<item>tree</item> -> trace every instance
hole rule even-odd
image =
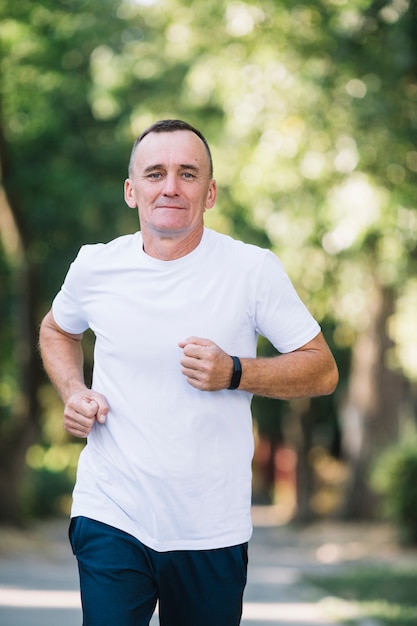
[[[253,3],[176,0],[135,1],[23,0],[12,7],[0,2],[2,50],[0,96],[2,110],[0,143],[4,197],[0,212],[3,326],[1,333],[0,436],[14,450],[17,433],[23,440],[13,462],[22,468],[25,448],[41,427],[45,445],[51,445],[44,427],[52,407],[40,401],[45,384],[36,350],[36,328],[80,245],[136,229],[136,216],[121,208],[121,189],[129,149],[136,135],[158,117],[183,117],[203,129],[213,147],[216,176],[220,190],[217,209],[207,214],[207,224],[277,251],[304,301],[320,321],[341,365],[343,382],[336,397],[303,408],[256,402],[253,409],[264,434],[274,441],[293,437],[284,425],[298,418],[299,432],[290,443],[299,450],[299,466],[304,485],[312,484],[308,450],[317,445],[338,450],[341,426],[344,452],[352,468],[353,500],[349,498],[345,512],[358,513],[365,498],[367,462],[386,443],[374,433],[396,435],[405,379],[412,384],[417,377],[417,367],[411,363],[398,320],[408,316],[415,288],[410,277],[415,271],[417,223],[414,195],[417,160],[415,145],[417,128],[416,9],[413,4],[364,0],[346,3],[322,0],[316,5],[295,1]],[[300,497],[307,518],[311,493],[309,488]],[[3,465],[2,476],[18,475],[16,467]],[[363,379],[369,381],[368,396],[356,390]],[[25,333],[14,326],[17,307]],[[350,414],[358,417],[355,437],[349,439],[354,422]],[[345,407],[337,424],[336,401]],[[24,349],[14,352],[18,336]],[[390,401],[376,395],[382,387]],[[349,351],[353,368],[348,379]],[[366,445],[351,446],[359,437]]]
[[[100,36],[104,37],[112,31],[95,6],[95,13],[87,12],[84,2],[40,3],[20,2],[12,8],[1,4],[2,38],[0,152],[3,191],[0,206],[1,257],[3,290],[2,301],[4,311],[2,335],[2,395],[0,423],[0,466],[1,520],[18,521],[22,516],[20,491],[27,447],[39,437],[42,408],[39,403],[39,392],[44,379],[37,351],[38,325],[52,289],[56,288],[65,269],[81,240],[100,219],[107,226],[111,224],[110,214],[115,197],[114,188],[103,181],[97,190],[87,184],[99,172],[104,177],[107,169],[114,167],[117,156],[117,142],[110,159],[106,152],[113,129],[95,120],[88,102],[89,57]],[[105,148],[99,151],[104,137]]]

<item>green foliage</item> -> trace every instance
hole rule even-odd
[[[305,303],[320,321],[325,320],[326,337],[340,355],[341,379],[345,382],[349,369],[348,352],[364,324],[371,285],[377,280],[402,294],[401,323],[392,322],[392,340],[397,343],[389,358],[410,377],[417,377],[417,365],[403,321],[414,326],[414,290],[409,277],[416,273],[417,247],[417,215],[415,197],[417,150],[416,3],[371,0],[305,2],[301,0],[266,1],[261,3],[208,0],[158,0],[149,3],[130,0],[20,0],[16,2],[0,0],[0,130],[3,185],[9,196],[28,259],[39,278],[32,310],[37,323],[48,308],[80,244],[106,240],[137,229],[137,215],[123,205],[122,190],[131,143],[144,127],[161,117],[183,117],[203,130],[212,147],[220,195],[215,209],[207,213],[207,225],[277,251]],[[21,317],[14,263],[0,243],[0,290],[2,322],[0,333],[0,429],[13,413],[12,398],[25,402],[16,356],[16,319]],[[269,400],[256,400],[254,408],[263,432],[277,439],[281,436],[282,405]],[[317,424],[336,430],[335,400],[317,402]],[[0,220],[0,240],[10,240],[7,228]]]
[[[350,601],[357,607],[358,613],[362,618],[367,617],[377,619],[379,624],[389,626],[415,626],[417,619],[416,589],[417,581],[417,571],[416,567],[407,569],[394,567],[364,567],[350,569],[346,571],[329,576],[312,576],[306,577],[309,582],[323,589],[335,597]],[[348,619],[346,623],[351,623]]]
[[[40,284],[43,311],[59,286],[62,276],[81,243],[107,239],[136,228],[138,218],[123,206],[121,191],[131,142],[145,126],[161,116],[183,116],[202,128],[212,145],[220,190],[217,208],[207,215],[208,224],[262,245],[276,249],[305,301],[319,319],[335,319],[337,342],[353,342],[365,303],[368,285],[374,273],[401,286],[413,259],[417,232],[414,197],[417,162],[417,91],[414,61],[416,54],[412,30],[414,10],[400,3],[384,9],[379,1],[359,0],[348,4],[322,0],[316,7],[302,2],[261,3],[161,0],[152,3],[68,0],[57,3],[22,1],[6,9],[1,29],[3,56],[1,93],[6,141],[14,166],[6,184],[12,195],[19,195],[26,232],[30,234],[30,258],[43,274]]]
[[[27,468],[25,475],[23,487],[25,510],[26,516],[42,518],[64,514],[68,515],[71,494],[74,483],[79,454],[83,447],[84,443],[63,443],[44,446],[36,444],[29,448],[26,456]]]
[[[373,469],[371,481],[373,487],[383,498],[383,507],[385,514],[397,524],[400,538],[404,543],[417,544],[417,439],[395,445],[384,451],[376,461]]]
[[[26,515],[31,518],[43,518],[59,516],[63,515],[64,513],[68,514],[68,502],[73,486],[73,478],[63,471],[53,471],[46,468],[28,470],[23,487],[24,495],[24,506]]]

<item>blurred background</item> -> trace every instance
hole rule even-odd
[[[35,518],[68,514],[77,458],[85,442],[68,437],[62,427],[62,404],[43,373],[37,346],[39,325],[81,244],[108,240],[138,229],[137,214],[123,203],[123,188],[131,146],[138,133],[158,118],[183,118],[204,132],[212,148],[219,195],[216,207],[207,214],[207,226],[273,250],[279,256],[304,302],[321,324],[340,368],[340,383],[334,396],[306,401],[284,402],[254,398],[253,409],[256,449],[254,463],[254,504],[273,505],[277,520],[307,522],[320,519],[371,520],[387,516],[396,523],[402,542],[417,543],[417,195],[417,4],[409,0],[263,0],[259,2],[207,0],[0,0],[0,524],[21,524]],[[91,372],[93,336],[85,334],[87,378]],[[261,339],[258,353],[272,356],[274,349]]]

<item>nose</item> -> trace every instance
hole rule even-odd
[[[169,173],[166,177],[164,182],[163,193],[164,195],[169,196],[175,196],[179,194],[178,181],[176,175],[173,173]]]

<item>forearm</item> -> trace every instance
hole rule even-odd
[[[315,338],[297,350],[271,358],[241,358],[242,374],[238,388],[261,396],[285,400],[331,394],[338,383],[338,373],[336,364],[321,331]],[[203,391],[216,391],[229,388],[233,371],[233,362],[229,355],[212,341],[207,339],[191,336],[178,344],[183,350],[183,356],[181,360],[182,372],[190,385]]]
[[[323,338],[320,335],[300,350],[270,358],[241,359],[242,367],[242,375],[239,388],[250,392],[256,395],[287,400],[332,394],[338,382],[338,372],[334,359]]]
[[[51,311],[44,319],[41,325],[39,339],[40,352],[45,370],[63,401],[65,403],[72,394],[85,388],[83,365],[84,363],[83,352],[81,343],[82,335],[72,335],[64,332],[55,324]]]

